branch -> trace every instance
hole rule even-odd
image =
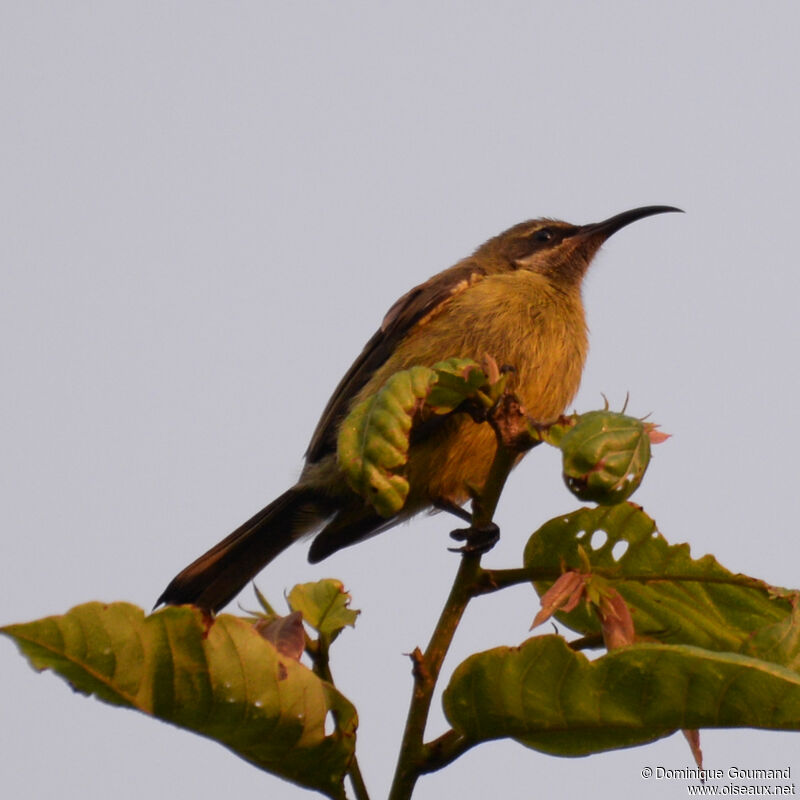
[[[474,589],[481,571],[479,554],[465,553],[462,557],[452,588],[424,655],[418,648],[412,653],[414,687],[394,779],[388,800],[408,800],[411,796],[416,781],[422,773],[429,771],[430,746],[423,744],[424,732],[436,683],[446,654],[458,624],[469,601],[473,596]]]
[[[313,672],[323,680],[335,686],[330,668],[329,655],[329,644],[328,637],[321,634],[317,640],[311,640],[306,633],[307,639],[305,650],[311,659]],[[357,800],[370,800],[369,795],[355,754],[354,752],[347,773],[349,777]]]
[[[449,595],[427,648],[423,654],[417,647],[412,655],[414,687],[407,720],[389,800],[409,800],[419,775],[438,769],[456,758],[470,746],[453,731],[428,744],[423,743],[424,734],[433,695],[443,662],[457,627],[470,600],[485,591],[485,571],[480,567],[481,552],[464,551]],[[483,528],[490,524],[507,477],[522,452],[534,445],[521,421],[526,419],[513,395],[504,394],[487,416],[497,436],[497,447],[486,481],[480,492],[473,495],[472,514],[472,528]]]
[[[468,740],[462,735],[451,729],[428,744],[428,756],[423,769],[425,773],[436,771],[446,766],[472,747],[476,743]]]

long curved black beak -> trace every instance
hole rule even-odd
[[[640,219],[657,214],[673,212],[683,213],[682,209],[663,205],[651,205],[637,208],[620,213],[601,222],[589,224],[580,227],[574,235],[583,238],[593,238],[597,236],[604,240],[622,228]]]

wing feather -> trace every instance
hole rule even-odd
[[[417,324],[422,324],[441,309],[451,298],[484,277],[485,271],[476,265],[471,259],[467,259],[412,289],[396,301],[386,314],[379,329],[370,339],[335,389],[323,412],[311,439],[306,455],[307,462],[314,463],[335,451],[338,425],[349,409],[351,401],[369,380],[373,374],[388,358],[405,335]]]

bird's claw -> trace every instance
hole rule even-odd
[[[495,523],[491,522],[486,525],[479,527],[471,526],[467,528],[452,530],[450,535],[455,541],[465,542],[464,546],[457,548],[447,548],[452,552],[458,552],[464,554],[483,554],[493,548],[500,538],[500,529]]]

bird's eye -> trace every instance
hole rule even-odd
[[[542,242],[542,243],[551,241],[553,238],[553,233],[551,229],[547,228],[543,228],[535,233],[533,239],[537,242]]]

